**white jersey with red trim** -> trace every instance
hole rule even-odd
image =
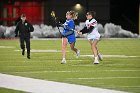
[[[85,24],[86,24],[87,29],[91,27],[91,26],[95,26],[94,27],[91,32],[90,31],[87,35],[87,38],[88,40],[93,39],[100,39],[100,35],[98,31],[97,22],[95,19],[90,19],[92,20],[86,20]]]

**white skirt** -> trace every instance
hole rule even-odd
[[[87,39],[90,40],[99,40],[100,38],[100,34],[99,33],[97,34],[87,34]]]

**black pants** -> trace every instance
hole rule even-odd
[[[25,37],[20,37],[20,45],[21,49],[25,49],[25,46],[24,41],[26,43],[27,53],[29,56],[30,54],[30,37],[27,37],[23,36]]]

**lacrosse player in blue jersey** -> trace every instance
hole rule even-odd
[[[64,28],[62,35],[62,59],[61,64],[65,64],[66,62],[66,47],[69,42],[71,49],[72,50],[76,53],[77,58],[78,57],[80,56],[80,49],[79,51],[76,47],[75,49],[75,44],[76,40],[75,33],[74,34],[75,25],[74,20],[77,19],[78,14],[74,11],[68,11],[66,14],[66,22],[63,24]]]

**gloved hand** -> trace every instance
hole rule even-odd
[[[63,33],[62,36],[62,37],[66,37]]]
[[[16,33],[15,37],[19,36],[17,35]]]

